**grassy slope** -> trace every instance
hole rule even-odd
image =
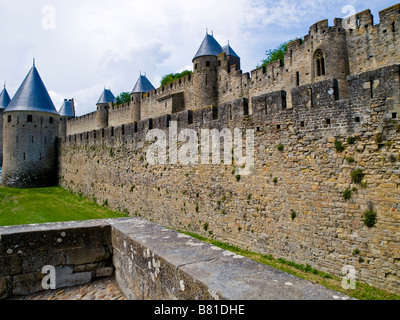
[[[18,189],[0,188],[0,226],[4,226],[28,224],[33,224],[55,222],[74,221],[122,217],[124,214],[113,212],[104,207],[99,206],[94,202],[84,198],[74,195],[59,187],[54,187],[50,188],[28,189]]]
[[[244,250],[234,246],[211,239],[206,238],[193,233],[178,231],[202,241],[209,243],[226,250],[233,252],[274,268],[288,273],[315,283],[317,283],[335,291],[340,292],[359,300],[400,300],[400,295],[393,294],[370,286],[369,285],[357,282],[355,291],[351,289],[347,290],[343,289],[342,284],[342,278],[333,276],[315,269],[309,266],[305,266],[281,259],[276,259],[271,256],[267,256]]]

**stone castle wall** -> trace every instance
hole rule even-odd
[[[395,130],[398,123],[399,65],[394,65],[347,78],[350,99],[338,99],[338,79],[329,79],[309,85],[296,87],[291,92],[277,91],[252,98],[253,114],[248,115],[249,100],[243,98],[219,106],[187,111],[113,128],[92,132],[81,140],[74,135],[61,145],[59,180],[62,186],[95,198],[100,203],[107,203],[111,208],[139,215],[166,226],[199,233],[255,251],[305,264],[339,276],[345,264],[355,266],[360,281],[394,292],[400,292],[399,260],[400,256],[400,206],[400,172],[398,168],[400,149],[399,133]],[[229,129],[242,128],[255,130],[255,166],[253,175],[237,177],[235,172],[236,165],[170,165],[150,166],[146,160],[146,153],[150,145],[146,140],[146,133],[152,128],[160,128],[168,132],[169,120],[178,120],[178,129],[193,128],[198,132],[203,128]],[[378,224],[372,228],[365,227],[362,214],[371,207],[378,213]],[[366,176],[362,184],[352,183],[351,172],[357,168],[361,168]],[[341,141],[345,149],[342,153],[335,150],[335,140]],[[342,193],[347,189],[353,190],[351,199],[345,200]],[[287,108],[286,99],[290,94],[293,108]],[[355,144],[347,144],[348,137],[355,137]],[[277,148],[279,142],[285,147],[281,152]],[[371,77],[375,83],[371,91]],[[291,212],[297,213],[292,221]]]
[[[314,24],[304,39],[290,42],[284,59],[247,73],[240,71],[240,62],[223,54],[216,57],[202,57],[194,60],[194,73],[173,83],[144,94],[133,94],[131,102],[121,106],[99,105],[96,112],[67,121],[65,135],[60,137],[59,176],[61,186],[94,198],[116,210],[127,211],[132,215],[139,215],[169,227],[192,231],[259,252],[287,259],[339,275],[345,265],[355,266],[360,281],[395,292],[400,292],[400,227],[400,172],[398,168],[400,149],[398,122],[400,115],[398,36],[400,4],[380,12],[381,24],[374,27],[370,11],[355,15],[355,29],[344,28],[342,19],[335,19],[333,27],[325,20]],[[247,177],[236,175],[237,165],[172,165],[150,166],[145,159],[150,143],[145,141],[148,130],[159,128],[168,133],[171,120],[177,120],[179,129],[194,129],[200,134],[201,129],[226,129],[242,128],[255,130],[255,172]],[[31,139],[32,131],[44,143],[41,128],[35,115],[34,120],[37,129],[29,128],[29,135],[21,124],[4,125],[4,147],[16,157],[15,166],[33,171],[25,166],[20,155],[29,151],[17,150],[11,138]],[[368,229],[362,222],[364,212],[371,208],[378,213],[378,224]],[[351,172],[357,168],[364,170],[365,178],[362,184],[352,183]],[[324,72],[318,76],[317,58],[320,53],[325,59]],[[335,141],[342,142],[345,151],[335,151]],[[353,196],[347,202],[342,195],[347,188]],[[347,143],[349,137],[355,138],[355,144]],[[282,144],[284,150],[278,150],[278,144]]]
[[[380,24],[375,25],[370,10],[359,13],[349,20],[335,19],[333,26],[329,26],[327,19],[314,24],[303,38],[288,43],[288,50],[284,56],[284,61],[277,61],[244,74],[240,69],[240,60],[222,53],[217,58],[213,57],[201,57],[194,60],[193,74],[145,94],[139,94],[138,100],[132,97],[132,102],[122,107],[109,107],[108,116],[110,122],[106,126],[116,126],[176,113],[186,110],[196,110],[210,105],[215,106],[231,102],[240,98],[249,99],[249,114],[253,111],[252,98],[265,94],[285,90],[287,108],[293,108],[291,91],[296,88],[330,79],[337,79],[337,99],[348,99],[348,90],[347,77],[397,63],[400,59],[400,53],[396,48],[400,33],[400,5],[396,5],[380,12]],[[71,121],[68,127],[68,135],[99,129],[99,125],[95,123],[96,114],[89,114]],[[325,66],[324,74],[318,75],[316,57],[318,53],[323,53]]]

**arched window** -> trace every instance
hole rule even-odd
[[[326,74],[325,62],[325,58],[324,53],[320,50],[318,50],[315,54],[315,59],[316,76],[322,76]]]

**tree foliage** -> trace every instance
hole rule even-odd
[[[267,50],[265,56],[266,54],[266,59],[262,60],[261,62],[262,64],[258,66],[258,68],[262,67],[266,67],[267,64],[280,60],[282,61],[282,64],[284,64],[284,55],[288,50],[288,43],[298,39],[294,39],[294,40],[289,41],[282,44],[277,47],[276,49],[272,50]]]
[[[128,92],[123,92],[117,97],[116,98],[116,102],[117,100],[116,104],[118,105],[126,103],[129,103],[130,101],[130,93]]]
[[[161,81],[161,86],[164,86],[182,78],[190,74],[192,74],[192,71],[186,70],[180,73],[175,73],[177,74],[172,73],[164,76]]]

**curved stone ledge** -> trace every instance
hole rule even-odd
[[[346,296],[312,283],[195,239],[140,218],[126,218],[89,221],[7,227],[0,228],[0,300],[16,296],[27,296],[44,290],[41,285],[45,274],[41,273],[43,267],[49,265],[55,268],[57,289],[89,283],[100,277],[108,277],[114,273],[121,289],[128,299],[135,300],[319,300],[348,299]]]

